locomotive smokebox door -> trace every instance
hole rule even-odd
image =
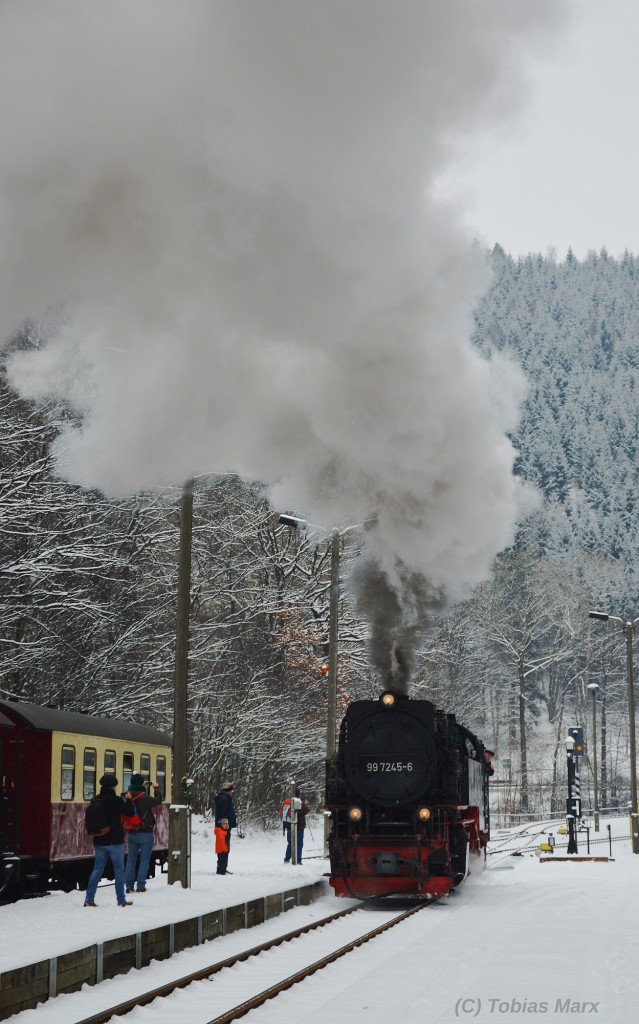
[[[433,733],[433,706],[426,702],[412,702],[408,701],[381,708],[379,702],[363,701],[351,705],[347,714],[348,731],[342,750],[344,774],[351,790],[368,801],[382,807],[402,806],[424,798],[433,785],[437,771],[437,747]]]

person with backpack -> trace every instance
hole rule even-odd
[[[222,856],[222,861],[218,855],[217,874],[230,874],[227,869],[228,857],[230,849],[231,829],[237,826],[236,815],[232,798],[235,785],[228,781],[223,783],[222,788],[215,798],[215,828],[222,828],[223,819],[229,824],[226,833],[226,851]]]
[[[95,861],[88,883],[84,903],[84,907],[96,907],[95,898],[99,882],[109,859],[113,865],[116,899],[119,906],[124,907],[132,906],[131,902],[126,900],[124,869],[124,830],[122,824],[122,816],[129,817],[136,812],[131,802],[116,794],[118,779],[113,774],[105,774],[100,780],[100,792],[89,804],[85,813],[85,826],[93,841]]]
[[[307,801],[303,798],[301,802],[301,807],[297,812],[297,858],[296,863],[301,865],[304,839],[304,833],[306,825],[306,816],[310,809]],[[292,820],[291,803],[291,798],[284,799],[280,812],[282,819],[284,832],[287,836],[287,844],[284,863],[289,863],[291,860],[291,824]],[[299,787],[295,787],[295,797],[301,798],[301,792]]]
[[[127,852],[125,876],[126,893],[146,893],[146,879],[154,843],[155,816],[152,809],[162,804],[162,796],[157,783],[152,783],[139,774],[133,774],[127,795],[134,808],[133,816],[123,817],[122,822],[127,838]],[[136,878],[136,861],[139,853],[139,864],[137,872],[137,889],[133,889]],[[152,785],[154,792],[152,797],[149,792]]]

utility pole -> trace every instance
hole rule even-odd
[[[594,828],[595,832],[599,832],[599,808],[598,785],[597,746],[596,709],[596,693],[599,688],[598,683],[592,683],[587,686],[592,695],[592,718],[593,724],[592,747],[593,780],[594,788]]]
[[[169,841],[168,884],[180,882],[183,888],[189,888],[191,880],[191,813],[189,803],[187,765],[187,693],[192,530],[193,492],[194,481],[190,479],[183,486],[180,519],[179,566],[177,604],[175,672],[174,687],[172,800],[169,812]]]
[[[340,552],[340,535],[338,530],[334,529],[331,535],[331,575],[329,609],[328,679],[327,712],[326,759],[330,759],[335,750],[336,738],[337,681],[339,616],[339,574]]]
[[[635,629],[639,621],[639,617],[631,621],[605,613],[590,611],[589,618],[606,622],[610,620],[617,622],[623,627],[626,639],[629,733],[630,745],[630,787],[631,791],[630,818],[631,843],[633,854],[639,854],[639,815],[637,805],[637,768],[636,745],[636,725],[635,721],[636,709],[633,658],[633,638]]]
[[[331,536],[331,577],[329,607],[328,685],[327,706],[326,759],[329,763],[335,750],[336,742],[337,682],[338,659],[339,573],[340,551],[340,535],[338,529],[333,529]],[[329,855],[329,840],[332,824],[330,817],[325,813],[324,818],[324,857]]]
[[[628,621],[625,625],[627,653],[628,698],[629,714],[630,748],[630,773],[631,795],[630,820],[632,852],[639,855],[639,816],[637,812],[637,772],[636,749],[635,698],[635,691],[633,661],[633,637],[635,625],[639,619],[632,622]]]

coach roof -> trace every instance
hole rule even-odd
[[[35,705],[20,701],[0,701],[0,726],[7,725],[6,718],[10,719],[12,724],[20,724],[19,719],[38,731],[75,733],[84,735],[97,736],[134,742],[167,746],[171,746],[171,738],[169,734],[151,727],[130,722]]]

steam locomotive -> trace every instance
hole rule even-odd
[[[133,772],[157,780],[164,802],[156,811],[155,843],[150,868],[152,874],[167,861],[171,768],[171,737],[155,728],[122,721],[39,706],[15,700],[0,701],[0,903],[56,889],[85,889],[93,864],[93,845],[84,828],[84,814],[88,803],[99,788],[98,778],[105,773],[117,774],[123,791],[128,788]]]
[[[443,713],[427,700],[412,700],[402,694],[386,691],[376,700],[362,700],[351,703],[341,724],[337,753],[327,762],[326,803],[332,822],[329,839],[330,883],[338,897],[368,898],[404,894],[426,899],[444,896],[460,884],[469,872],[471,858],[483,861],[489,836],[488,779],[491,769],[482,743],[450,714]]]

